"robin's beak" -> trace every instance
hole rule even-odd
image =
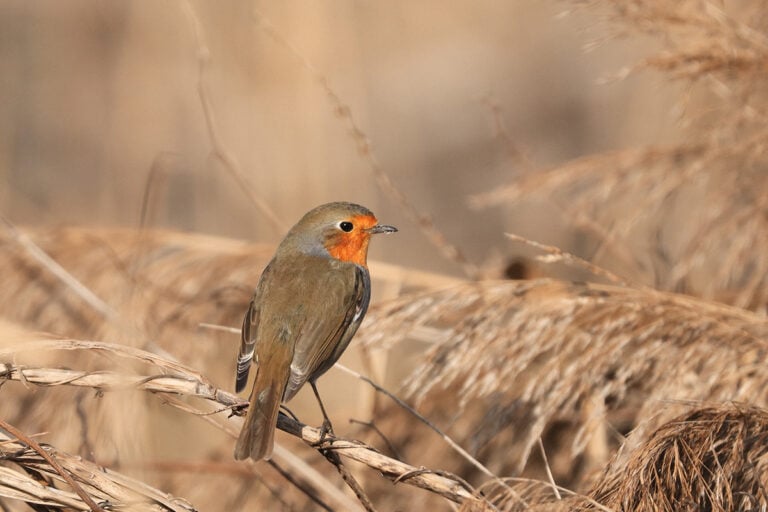
[[[399,231],[394,226],[386,225],[382,225],[376,224],[378,225],[373,226],[364,230],[370,234],[391,233]]]

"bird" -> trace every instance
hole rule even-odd
[[[352,340],[367,310],[371,294],[370,276],[367,266],[367,255],[370,238],[376,234],[397,232],[397,228],[381,224],[370,210],[360,205],[348,202],[333,202],[318,206],[305,214],[288,232],[277,248],[273,257],[262,273],[243,321],[240,346],[238,354],[235,386],[238,393],[245,388],[252,363],[257,367],[245,421],[236,444],[234,455],[237,460],[252,459],[256,461],[271,458],[279,409],[282,403],[290,400],[306,382],[310,382],[324,417],[323,433],[330,429],[330,423],[316,387],[316,380],[334,365]]]

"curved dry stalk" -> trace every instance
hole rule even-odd
[[[504,482],[477,459],[470,454],[460,445],[428,419],[422,415],[404,401],[395,395],[374,382],[369,378],[344,366],[337,362],[334,367],[339,369],[349,374],[373,387],[376,391],[387,396],[395,403],[405,411],[417,419],[435,433],[456,453],[486,476],[495,481],[501,486],[505,486]],[[525,504],[525,500],[520,496],[516,496],[517,500],[521,503]],[[509,493],[514,495],[514,489],[508,488]]]
[[[89,510],[89,508],[76,493],[50,487],[42,484],[36,479],[7,467],[0,466],[0,496],[32,504],[51,506],[65,506],[75,510]]]
[[[449,473],[410,465],[384,455],[362,442],[340,438],[327,437],[322,443],[320,429],[306,426],[281,414],[278,421],[278,428],[294,435],[321,450],[333,450],[343,456],[362,463],[379,472],[385,477],[396,483],[403,483],[421,488],[458,503],[468,500],[473,500],[477,499],[472,488],[456,476]]]
[[[580,267],[585,269],[595,276],[605,278],[615,284],[623,286],[630,286],[632,283],[610,271],[587,261],[557,247],[540,243],[512,233],[506,233],[507,238],[533,247],[549,253],[547,257],[539,257],[538,260],[547,263],[561,261],[571,265]]]
[[[118,314],[114,309],[95,294],[38,246],[27,234],[17,229],[5,216],[0,214],[0,220],[5,227],[6,231],[14,241],[18,244],[36,261],[43,267],[68,287],[74,291],[84,302],[107,319],[112,320],[117,318]]]
[[[93,512],[105,512],[103,508],[94,502],[93,500],[61,465],[57,461],[53,456],[45,451],[36,441],[19,430],[15,427],[1,419],[0,420],[0,427],[7,432],[15,437],[40,456],[52,469],[59,476],[63,479],[88,508]]]
[[[8,357],[21,351],[72,350],[96,350],[108,352],[122,357],[135,359],[159,367],[164,373],[160,375],[133,375],[115,372],[87,372],[54,368],[31,368],[26,366],[6,363],[0,375],[6,379],[47,386],[69,385],[94,388],[103,391],[134,387],[140,390],[169,395],[170,402],[186,411],[209,415],[210,411],[199,410],[192,405],[179,401],[176,396],[200,398],[224,407],[217,412],[236,411],[248,404],[235,395],[218,389],[195,372],[177,363],[164,360],[158,356],[134,348],[100,342],[91,342],[79,340],[44,340],[26,342],[22,347],[0,350],[0,358]],[[278,423],[278,428],[295,436],[319,450],[332,450],[342,456],[363,463],[395,482],[419,487],[456,502],[475,499],[472,489],[456,477],[444,472],[414,467],[386,456],[361,442],[326,435],[321,441],[320,429],[307,426],[281,414]],[[235,435],[235,429],[225,429],[230,435]]]
[[[107,509],[126,509],[149,512],[169,511],[176,512],[189,512],[195,510],[193,506],[184,500],[176,498],[136,480],[78,457],[56,450],[51,446],[31,448],[29,436],[15,430],[11,432],[5,422],[1,427],[12,435],[0,431],[0,442],[2,449],[0,460],[13,462],[20,470],[0,466],[0,495],[29,503],[59,508],[101,511]],[[75,492],[58,488],[55,483],[67,483]],[[36,475],[44,475],[45,479],[35,478]]]
[[[147,351],[128,346],[96,341],[91,341],[71,339],[41,339],[0,348],[0,357],[11,357],[26,352],[51,351],[70,351],[85,350],[105,353],[105,354],[134,360],[160,368],[164,372],[174,372],[181,375],[186,375],[191,382],[201,383],[206,388],[215,388],[205,378],[202,374],[182,364]],[[91,376],[100,374],[92,372]],[[87,372],[82,372],[85,378]]]
[[[237,183],[247,195],[258,209],[269,221],[276,232],[281,233],[287,230],[284,222],[280,220],[263,197],[259,195],[248,179],[235,156],[228,150],[221,139],[211,97],[207,88],[206,76],[210,60],[210,51],[205,41],[201,24],[190,2],[185,0],[181,4],[193,30],[198,52],[198,76],[197,87],[209,136],[213,149],[213,153],[223,164],[228,173]]]

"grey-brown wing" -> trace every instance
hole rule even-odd
[[[237,359],[236,382],[235,388],[238,393],[242,391],[246,386],[257,340],[257,335],[260,318],[260,308],[265,286],[272,268],[270,263],[263,272],[247,311],[244,317],[241,332],[241,342]]]
[[[306,288],[304,300],[322,304],[322,314],[311,316],[305,315],[296,335],[296,344],[290,376],[283,400],[288,401],[310,379],[316,379],[331,367],[336,362],[348,345],[358,328],[367,309],[370,297],[370,281],[367,269],[357,265],[332,262],[335,271],[323,273],[316,285]]]

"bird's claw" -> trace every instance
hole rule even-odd
[[[323,422],[320,428],[320,435],[318,441],[312,444],[315,447],[320,447],[330,438],[334,438],[335,436],[331,422],[326,417]]]
[[[238,416],[244,416],[247,414],[247,410],[249,406],[249,402],[244,402],[231,407],[229,417]]]

